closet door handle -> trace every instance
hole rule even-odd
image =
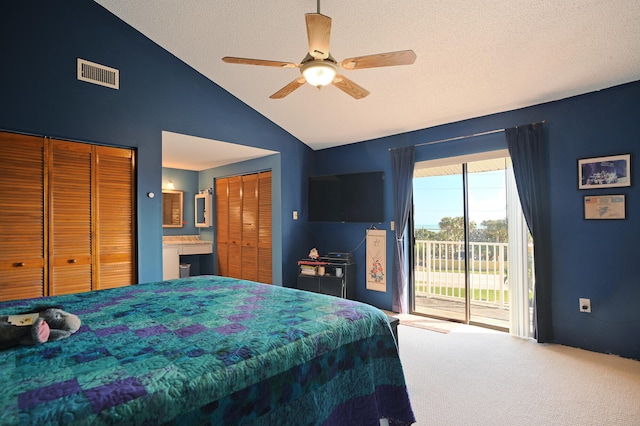
[[[68,263],[74,264],[72,263],[77,263],[77,260],[75,259],[70,259],[69,258]]]
[[[19,263],[15,263],[14,266],[17,267],[24,267],[25,265],[25,263],[23,262],[17,262]]]

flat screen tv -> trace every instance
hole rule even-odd
[[[384,172],[366,172],[362,173],[342,174],[309,177],[308,190],[308,221],[313,222],[356,222],[379,223],[384,222]]]

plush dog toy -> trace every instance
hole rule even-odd
[[[4,349],[19,345],[34,345],[65,338],[76,332],[80,328],[81,322],[77,316],[70,313],[66,312],[58,307],[42,307],[26,313],[7,316],[0,316],[0,349]]]

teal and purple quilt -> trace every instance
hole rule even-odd
[[[83,327],[69,338],[36,346],[22,346],[0,351],[0,425],[163,424],[366,425],[378,425],[381,418],[388,418],[391,424],[406,425],[415,422],[396,345],[385,313],[369,305],[324,295],[223,277],[207,276],[144,284],[86,293],[0,303],[0,316],[23,312],[35,306],[57,305],[81,318]]]

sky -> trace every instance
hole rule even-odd
[[[419,178],[413,180],[414,187],[415,225],[430,228],[436,227],[442,217],[454,217],[463,216],[463,197],[462,174],[442,176]],[[470,220],[475,222],[479,226],[483,220],[506,219],[506,201],[505,174],[504,170],[488,172],[474,173],[469,174],[469,212]]]

